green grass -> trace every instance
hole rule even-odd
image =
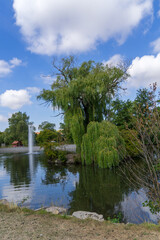
[[[151,223],[143,223],[140,225],[147,229],[151,230],[155,230],[160,231],[160,224],[156,224],[158,225]]]

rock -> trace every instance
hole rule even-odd
[[[42,207],[37,209],[33,210],[35,211],[38,211],[46,209],[44,208],[46,207]]]
[[[44,209],[48,212],[50,212],[56,215],[61,214],[66,214],[67,211],[68,210],[62,207],[58,207],[52,206],[51,207]]]
[[[94,212],[80,211],[75,211],[77,212],[73,212],[72,216],[73,216],[80,219],[85,219],[89,218],[99,221],[104,221],[103,215],[100,215]]]
[[[76,153],[77,154],[71,153],[66,155],[66,160],[67,158],[66,164],[76,164],[80,163],[80,155]]]
[[[75,159],[77,155],[75,154],[67,154],[66,157],[67,159],[66,163],[69,164],[74,164],[75,163]]]

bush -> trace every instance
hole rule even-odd
[[[66,163],[67,159],[66,158],[66,154],[68,154],[64,151],[58,150],[56,148],[56,143],[48,142],[43,145],[45,154],[48,160],[53,162],[53,164],[56,160],[60,160],[62,164]]]

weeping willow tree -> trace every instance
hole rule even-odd
[[[82,140],[82,136],[84,135],[85,131],[83,121],[83,116],[82,112],[80,108],[75,109],[77,110],[72,111],[68,111],[65,116],[65,123],[70,129],[72,136],[73,140],[77,147],[77,152],[80,152],[80,148]]]
[[[117,127],[113,124],[107,121],[102,121],[101,123],[97,122],[90,122],[87,128],[87,133],[83,135],[82,142],[81,151],[82,163],[88,165],[93,164],[93,163],[97,165],[102,168],[111,168],[112,166],[116,166],[119,164],[120,160],[124,158],[125,156],[125,146],[123,138],[120,135]]]
[[[56,71],[56,79],[49,90],[43,89],[37,99],[43,99],[47,103],[51,104],[53,108],[61,110],[64,115],[64,122],[68,125],[73,137],[74,141],[78,146],[78,150],[80,148],[82,136],[86,132],[89,122],[94,121],[100,122],[108,116],[108,106],[112,98],[117,92],[120,87],[121,89],[121,84],[127,77],[126,71],[124,69],[115,67],[110,68],[100,63],[96,64],[96,63],[92,61],[84,62],[79,66],[75,68],[73,56],[68,58],[64,58],[59,65],[53,62],[53,66]]]

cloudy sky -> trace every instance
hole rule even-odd
[[[128,71],[130,76],[126,85],[128,90],[126,98],[133,98],[137,88],[144,87],[148,87],[150,83],[155,82],[160,86],[160,0],[55,0],[0,0],[0,131],[2,131],[8,126],[7,121],[12,114],[18,111],[26,112],[37,127],[43,121],[47,120],[56,123],[58,129],[58,124],[62,119],[53,117],[58,113],[52,111],[51,107],[46,107],[40,102],[35,99],[42,88],[49,88],[53,80],[50,76],[52,73],[52,61],[54,57],[60,58],[71,54],[76,56],[78,62],[89,60],[94,60],[100,62],[106,62],[111,65],[116,64],[124,60],[128,62],[130,66]]]

